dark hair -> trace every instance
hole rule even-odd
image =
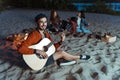
[[[45,18],[43,17],[47,18],[48,17],[44,14],[41,13],[39,14],[35,17],[35,22],[36,22],[41,18]]]
[[[85,13],[82,9],[81,11],[78,11],[78,13],[81,13],[81,18],[85,18]]]
[[[56,10],[51,10],[50,15],[50,19],[51,21],[54,20],[54,13],[55,11],[57,14],[57,16],[55,18],[61,19],[60,18],[60,16],[59,15]]]
[[[75,17],[71,17],[70,20],[74,22],[77,22],[77,18]]]

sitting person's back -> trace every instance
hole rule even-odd
[[[70,33],[73,33],[71,34],[76,33],[77,22],[77,18],[75,17],[71,17],[69,21],[71,26]]]

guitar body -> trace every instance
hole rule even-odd
[[[23,55],[23,58],[26,63],[31,69],[35,70],[39,70],[43,68],[46,63],[48,58],[47,59],[43,59],[39,58],[36,54],[32,54],[28,55]],[[43,46],[46,46],[52,42],[47,38],[43,38],[39,43],[31,46],[29,46],[29,48],[41,50],[44,50],[43,48],[45,47]],[[55,46],[52,44],[48,49],[46,52],[46,53],[48,56],[48,57],[52,55],[55,51]]]

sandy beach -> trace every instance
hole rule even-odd
[[[13,10],[6,10],[1,12],[0,15],[0,42],[0,80],[120,80],[120,16],[115,16],[106,14],[86,13],[86,16],[87,22],[91,25],[87,28],[93,32],[100,32],[103,34],[109,31],[112,35],[117,37],[117,40],[113,43],[108,43],[94,38],[90,38],[88,42],[86,42],[87,36],[87,35],[81,37],[79,36],[75,36],[71,35],[67,36],[65,41],[64,42],[61,47],[61,49],[66,51],[70,54],[77,55],[83,54],[87,54],[91,56],[91,59],[87,61],[82,60],[78,60],[76,64],[67,66],[63,66],[59,67],[55,64],[49,66],[45,68],[40,71],[34,71],[30,69],[25,65],[23,60],[18,52],[10,49],[9,46],[11,44],[7,41],[3,40],[3,38],[11,34],[13,34],[18,33],[24,29],[30,28],[34,28],[35,27],[34,22],[34,17],[39,13],[45,13],[48,17],[48,19],[50,15],[50,11],[40,10],[17,9],[16,9],[11,9]],[[76,12],[62,11],[58,11],[58,12],[61,17],[61,19],[66,19],[72,16],[76,16]],[[59,36],[58,35],[54,35],[53,39],[59,38]],[[8,46],[4,43],[9,43]]]

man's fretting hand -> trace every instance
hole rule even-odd
[[[62,32],[60,33],[61,41],[63,41],[65,40],[65,33]]]

